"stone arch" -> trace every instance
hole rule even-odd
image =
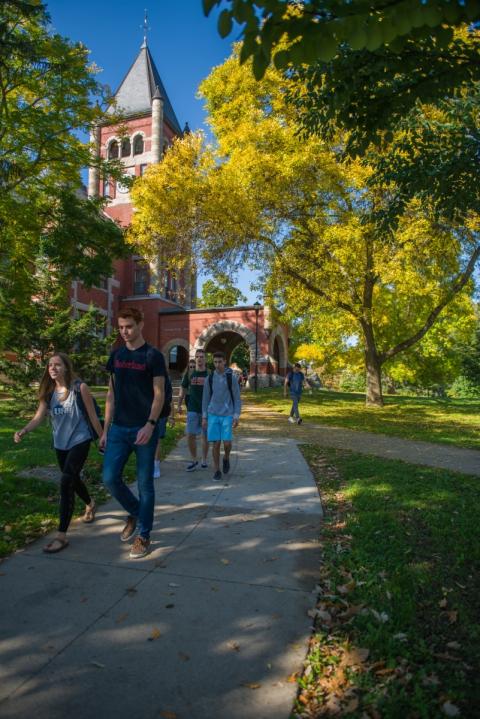
[[[216,336],[225,332],[234,332],[240,335],[245,341],[249,347],[250,355],[250,360],[253,364],[255,361],[255,334],[245,326],[235,321],[223,320],[208,326],[200,335],[195,342],[194,349],[204,349],[211,340]]]
[[[111,136],[106,142],[105,151],[107,159],[116,159],[120,158],[121,150],[120,151],[121,143],[119,138],[115,136]],[[116,158],[110,157],[112,150],[112,145],[117,144],[117,153]]]
[[[176,346],[180,346],[186,349],[186,350],[190,358],[191,348],[189,343],[187,339],[181,338],[174,338],[163,345],[162,352],[168,362],[168,357],[171,349]]]
[[[272,332],[269,339],[269,349],[270,359],[272,362],[275,358],[275,340],[277,340],[279,349],[280,356],[278,369],[285,369],[288,365],[288,353],[283,332],[282,332],[281,328],[277,327]]]
[[[136,131],[132,137],[132,152],[134,156],[138,155],[142,155],[145,151],[145,133],[142,131]]]

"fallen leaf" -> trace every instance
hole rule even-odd
[[[342,619],[348,619],[352,617],[357,615],[363,608],[364,605],[349,605],[346,610],[338,614],[338,617]]]
[[[167,586],[174,588],[176,588],[180,587],[180,585],[176,583],[172,582]]]
[[[126,590],[126,594],[129,594],[127,595],[132,596],[136,594],[137,593],[137,589],[134,587],[128,587]]]
[[[95,661],[91,661],[91,664],[96,667],[99,668],[105,668],[105,665],[99,662]]]
[[[225,565],[229,565],[230,563],[231,562],[227,559],[223,558],[220,561]]]
[[[156,627],[154,627],[151,635],[148,639],[148,641],[153,641],[159,638],[160,638],[161,634],[160,630]]]
[[[340,699],[333,694],[328,697],[327,703],[326,701],[325,707],[330,714],[338,714],[341,710],[341,706]]]
[[[166,710],[167,711],[161,711],[160,713],[160,717],[162,717],[164,719],[177,719],[177,715],[175,712]]]
[[[169,604],[165,605],[165,608],[170,609],[170,608],[174,608],[175,605],[173,604]]]
[[[261,686],[261,684],[260,683],[256,683],[244,682],[246,683],[242,683],[241,686],[254,690],[260,688]]]
[[[116,620],[115,620],[117,624],[121,623],[122,622],[128,617],[128,613],[124,613],[120,615],[119,615]]]
[[[458,611],[454,610],[445,613],[448,619],[449,623],[453,624],[457,622],[458,618]]]
[[[367,659],[370,652],[368,648],[357,648],[353,647],[351,650],[346,651],[342,659],[342,664],[345,666],[352,666],[364,663]]]
[[[446,701],[442,706],[442,712],[447,716],[452,717],[459,716],[460,714],[460,710],[455,705],[448,701]]]
[[[341,585],[337,586],[337,592],[343,595],[347,594],[354,589],[356,585],[355,580],[351,580],[351,581],[343,585]]]
[[[298,674],[296,673],[291,673],[293,674],[289,675],[286,681],[289,683],[296,683],[298,676]]]
[[[446,598],[444,598],[438,602],[439,607],[442,608],[446,608],[448,603],[448,602]]]
[[[189,661],[191,656],[186,653],[182,652],[178,652],[178,656],[184,661]]]
[[[240,646],[237,642],[233,641],[231,642],[229,642],[228,645],[231,649],[237,652],[240,652]]]
[[[12,530],[12,526],[10,525],[6,525],[3,527],[3,531],[6,533],[10,533]]]

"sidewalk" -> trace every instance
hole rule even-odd
[[[188,474],[184,471],[186,451],[184,440],[162,465],[162,478],[157,481],[157,502],[152,554],[141,560],[128,559],[129,545],[118,541],[124,514],[113,501],[100,508],[95,525],[72,524],[69,548],[55,556],[43,555],[44,538],[0,565],[0,718],[77,719],[95,717],[114,719],[289,719],[297,687],[287,677],[301,669],[312,627],[306,611],[314,606],[320,551],[317,539],[322,510],[314,482],[294,440],[258,436],[239,436],[228,485],[213,484],[211,469]]]
[[[428,466],[466,474],[480,476],[480,451],[444,444],[410,440],[397,437],[327,425],[317,424],[304,420],[300,426],[288,424],[288,414],[276,412],[270,408],[249,404],[242,418],[242,425],[248,424],[249,432],[261,431],[264,437],[267,432],[271,436],[284,435],[301,443],[312,442],[321,446],[334,448],[401,461],[412,464]]]

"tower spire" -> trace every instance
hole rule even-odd
[[[147,37],[148,31],[150,28],[148,24],[148,13],[146,8],[145,7],[144,14],[144,19],[143,24],[139,27],[143,28],[143,41],[142,48],[147,47]]]

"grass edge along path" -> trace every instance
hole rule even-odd
[[[469,476],[308,445],[300,447],[315,477],[325,512],[320,538],[323,552],[316,607],[311,613],[314,629],[303,673],[297,677],[299,690],[293,715],[294,719],[337,716],[367,719],[427,719],[444,716],[477,717],[480,700],[480,629],[478,619],[480,548],[476,540],[480,503],[477,479]]]
[[[321,389],[303,393],[300,405],[300,412],[305,422],[363,431],[399,437],[410,440],[431,442],[467,448],[480,449],[480,401],[468,399],[441,399],[398,395],[385,397],[385,406],[381,408],[366,408],[364,394],[328,391]],[[279,413],[279,419],[287,419],[291,405],[291,399],[283,399],[283,388],[268,388],[249,394],[248,399],[253,404],[263,406]]]
[[[20,444],[15,445],[13,441],[13,433],[25,424],[26,420],[19,416],[18,406],[13,400],[0,400],[0,562],[6,557],[55,529],[58,523],[59,485],[54,482],[43,481],[33,477],[19,476],[22,470],[40,467],[57,466],[55,454],[52,444],[50,427],[45,423],[24,438]],[[102,458],[93,442],[83,472],[83,477],[91,495],[99,506],[110,497],[102,483]],[[162,459],[175,447],[179,439],[184,433],[184,422],[177,422],[174,428],[167,427],[167,434],[161,445]],[[134,457],[132,456],[127,464],[124,475],[128,483],[134,481],[135,477]],[[83,503],[76,497],[73,521],[84,513]]]

